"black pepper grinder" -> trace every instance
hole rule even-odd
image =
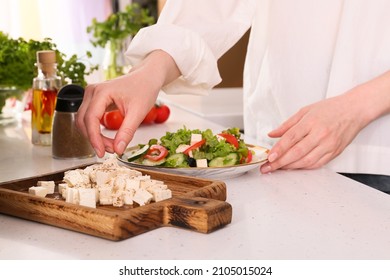
[[[95,153],[87,139],[77,130],[75,121],[77,112],[82,102],[84,94],[84,89],[80,86],[72,84],[69,84],[62,87],[58,93],[56,106],[54,114],[52,133],[52,157],[60,159],[71,159],[69,158],[78,159],[95,156]]]

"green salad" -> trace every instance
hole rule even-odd
[[[224,167],[253,162],[253,152],[249,150],[243,139],[241,139],[241,134],[238,128],[230,128],[219,133],[215,134],[209,129],[202,131],[198,129],[190,130],[185,127],[175,132],[168,132],[159,139],[150,139],[148,143],[139,145],[136,149],[131,150],[127,155],[129,162],[137,163],[150,166],[176,167]]]

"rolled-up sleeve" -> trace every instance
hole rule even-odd
[[[180,78],[167,85],[162,89],[169,94],[179,94],[184,93],[204,95],[221,81],[217,63],[218,59],[237,42],[250,27],[255,8],[256,0],[187,0],[183,1],[175,0],[168,0],[159,18],[157,24],[141,29],[133,39],[126,53],[126,57],[132,65],[139,63],[144,57],[154,50],[160,49],[171,55],[175,61],[182,75]]]

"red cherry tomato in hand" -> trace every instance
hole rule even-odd
[[[101,121],[101,124],[110,130],[118,130],[120,127],[122,123],[124,118],[119,111],[120,110],[115,110],[113,111],[105,112]]]
[[[170,114],[170,110],[168,106],[163,104],[161,105],[157,105],[156,108],[157,112],[157,116],[154,122],[157,123],[162,123],[166,121],[169,118]]]
[[[153,106],[146,116],[145,117],[143,121],[142,120],[142,124],[151,124],[155,122],[157,115],[157,111],[156,106]]]

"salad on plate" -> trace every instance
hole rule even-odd
[[[238,128],[229,128],[219,133],[215,134],[209,129],[202,131],[198,129],[191,130],[184,127],[174,132],[168,132],[159,139],[151,139],[146,143],[130,148],[126,152],[125,157],[128,162],[144,166],[172,168],[184,168],[195,167],[199,168],[222,167],[232,167],[246,164],[257,163],[266,159],[268,149],[262,148],[261,152],[262,154],[260,159],[254,150],[255,146],[249,145],[245,143]]]

